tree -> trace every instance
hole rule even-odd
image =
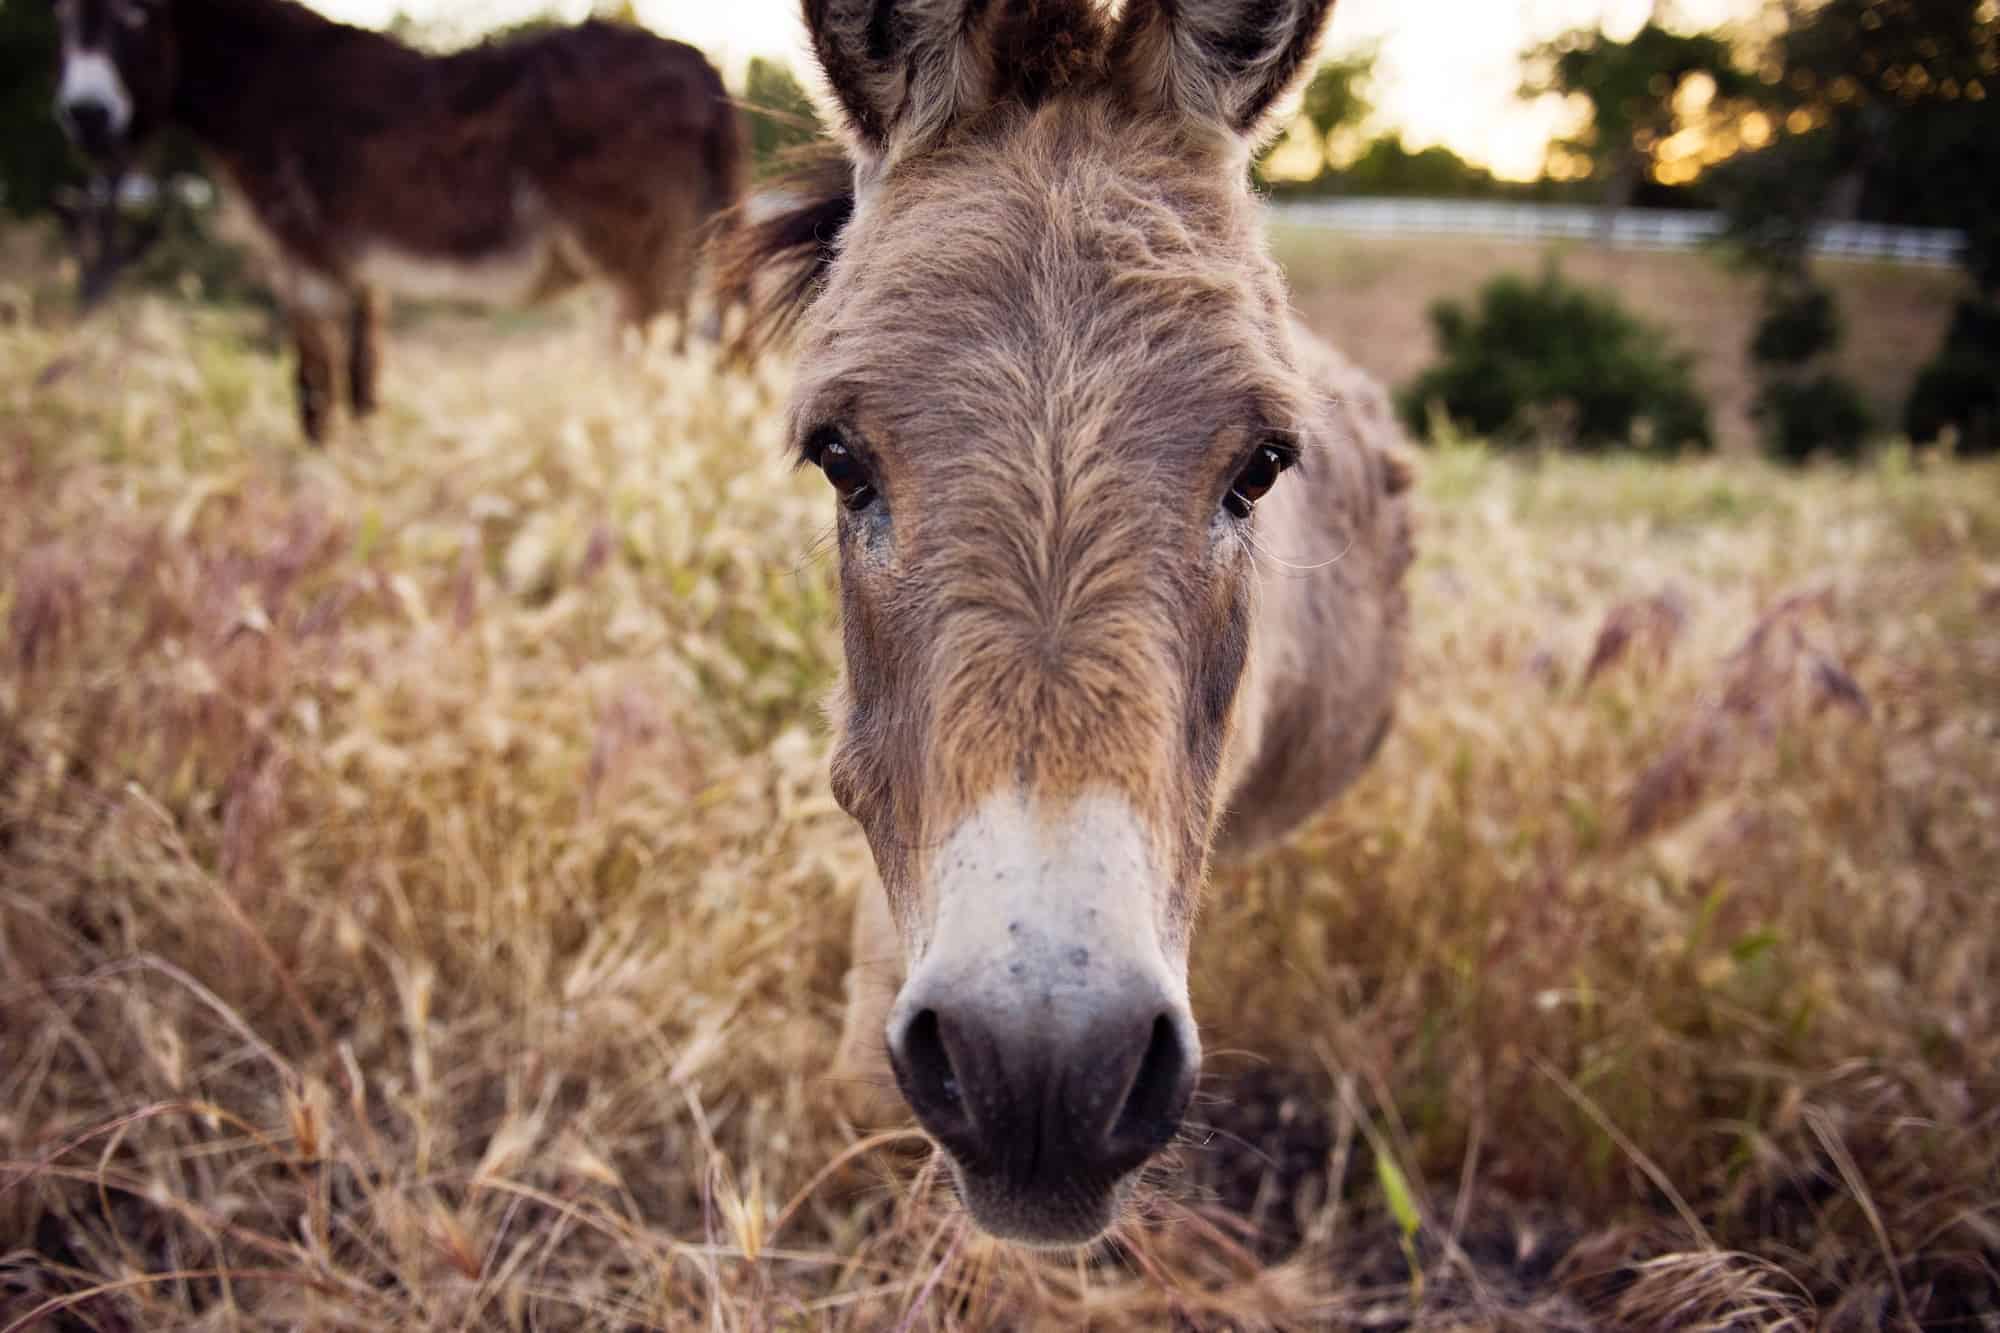
[[[1297,188],[1315,192],[1331,189],[1333,160],[1358,146],[1358,129],[1374,109],[1367,90],[1374,73],[1376,55],[1372,48],[1320,64],[1301,96],[1297,113],[1283,136],[1267,145],[1255,164],[1255,176],[1261,185]]]
[[[1901,154],[1940,140],[1956,146],[1984,136],[1992,152],[1993,109],[2000,100],[2000,8],[1990,0],[1822,0],[1809,6],[1793,6],[1761,69],[1767,103],[1782,114],[1792,136],[1816,135],[1824,141],[1816,157],[1819,213],[1832,220],[1858,217],[1872,174],[1895,167]]]
[[[1300,114],[1323,140],[1329,140],[1340,131],[1358,127],[1375,108],[1367,92],[1374,76],[1376,54],[1372,49],[1322,63],[1305,89],[1299,108]]]
[[[1866,216],[1883,222],[1964,227],[1972,243],[1966,264],[1978,287],[1990,293],[2000,282],[2000,6],[1992,0],[1823,0],[1811,6],[1795,6],[1761,63],[1760,116],[1776,130],[1775,143],[1732,164],[1725,174],[1735,238],[1771,267],[1798,267],[1814,222]]]
[[[58,36],[54,7],[46,0],[0,0],[0,209],[23,217],[48,211],[62,190],[79,186],[83,177],[53,116]]]
[[[1732,238],[1767,276],[1766,344],[1819,295],[1811,273],[1812,236],[1818,223],[1864,216],[1883,221],[1962,228],[1969,239],[1964,264],[1975,290],[1905,412],[1905,424],[1922,439],[1948,425],[1977,436],[1990,429],[1990,399],[1949,388],[1966,382],[1988,346],[1979,336],[2000,289],[2000,7],[1991,0],[1820,0],[1786,5],[1783,23],[1760,64],[1759,114],[1776,132],[1772,145],[1743,156],[1720,173]],[[1810,403],[1807,385],[1832,386],[1807,363],[1831,347],[1830,339],[1803,357],[1765,361],[1773,445],[1801,434],[1785,426],[1786,412]],[[1812,407],[1813,420],[1852,419]]]
[[[1448,148],[1438,144],[1417,151],[1407,147],[1399,135],[1386,135],[1376,139],[1341,172],[1343,187],[1359,194],[1435,197],[1489,197],[1499,192],[1499,183],[1487,169],[1469,163]]]
[[[824,132],[811,99],[786,64],[754,56],[749,63],[743,100],[749,124],[749,137],[752,159],[759,174],[769,171],[786,151],[817,140]]]
[[[1524,97],[1554,95],[1582,99],[1590,106],[1590,124],[1582,135],[1554,146],[1556,151],[1588,159],[1594,177],[1603,183],[1604,228],[1606,235],[1617,211],[1628,205],[1648,170],[1658,172],[1661,148],[1677,131],[1683,94],[1693,81],[1706,80],[1711,87],[1707,106],[1718,114],[1751,94],[1756,80],[1737,66],[1730,42],[1712,33],[1682,34],[1650,21],[1627,41],[1616,41],[1600,31],[1575,30],[1525,53]]]

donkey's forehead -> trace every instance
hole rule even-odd
[[[161,6],[159,0],[56,0],[55,7],[59,22],[72,41],[94,45],[108,43],[118,28],[134,29],[142,27],[152,20]]]
[[[1063,431],[1070,422],[1179,414],[1208,434],[1255,413],[1287,428],[1298,388],[1286,365],[1282,286],[1261,245],[1253,203],[1241,182],[1170,135],[1119,120],[1113,108],[1084,106],[1044,110],[1009,130],[904,165],[862,206],[809,325],[802,416],[835,415],[850,400],[932,434],[984,433],[995,421]]]

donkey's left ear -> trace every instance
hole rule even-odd
[[[1292,92],[1310,66],[1335,0],[1129,0],[1120,19],[1112,52],[1113,75],[1143,104],[1211,122],[1247,139],[1259,139],[1270,129],[1269,114]]]
[[[934,145],[952,125],[1006,98],[1030,103],[1083,75],[1101,46],[1100,19],[1091,0],[802,0],[804,18],[817,59],[841,116],[851,151],[865,171]]]
[[[982,97],[987,73],[966,58],[975,52],[965,37],[982,5],[966,0],[803,0],[804,20],[828,88],[836,102],[856,156],[864,161],[888,156],[894,141],[932,137],[957,117],[966,104]]]

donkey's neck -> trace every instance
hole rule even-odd
[[[1303,371],[1321,397],[1308,433],[1310,463],[1259,506],[1261,606],[1250,665],[1237,700],[1238,728],[1225,787],[1228,810],[1215,851],[1222,860],[1238,859],[1275,842],[1340,792],[1364,768],[1385,736],[1400,670],[1407,609],[1403,578],[1414,554],[1406,492],[1412,479],[1398,452],[1400,436],[1389,400],[1379,384],[1333,348],[1295,324],[1292,333]]]

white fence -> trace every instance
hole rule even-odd
[[[1364,235],[1456,235],[1523,242],[1566,239],[1589,241],[1599,237],[1601,212],[1590,207],[1455,200],[1356,197],[1322,200],[1277,202],[1271,205],[1273,219],[1286,224]],[[1943,266],[1955,265],[1967,242],[1963,231],[1904,227],[1865,223],[1830,223],[1815,228],[1814,252],[1821,256]],[[1615,248],[1650,250],[1690,250],[1716,239],[1725,225],[1719,213],[1628,209],[1615,214],[1610,240]]]

